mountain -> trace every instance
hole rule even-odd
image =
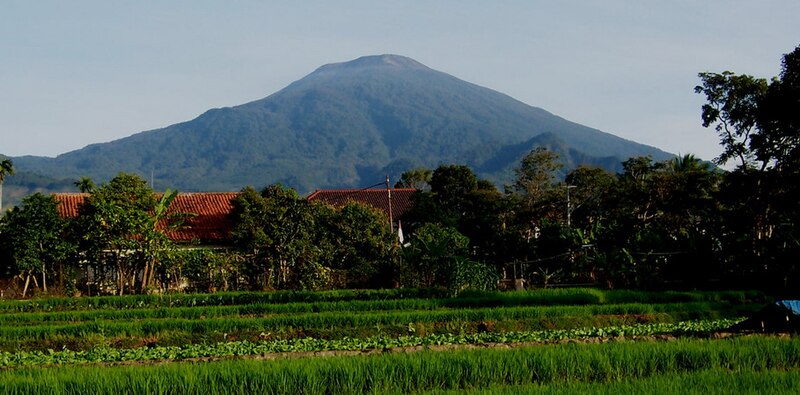
[[[668,153],[569,121],[495,91],[469,83],[439,71],[433,70],[410,58],[393,55],[363,57],[352,61],[326,65],[266,98],[238,106],[210,110],[193,120],[106,143],[96,144],[52,158],[30,157],[13,158],[16,167],[57,179],[75,179],[86,175],[101,183],[121,171],[134,172],[154,181],[155,189],[176,188],[182,191],[236,191],[247,185],[260,187],[277,182],[294,187],[301,193],[323,188],[367,186],[380,182],[388,172],[394,180],[402,171],[419,166],[435,167],[443,163],[468,164],[481,176],[499,183],[508,182],[513,169],[524,154],[536,146],[543,145],[556,149],[569,165],[592,164],[618,171],[620,162],[632,156],[649,155],[658,160],[673,157]]]

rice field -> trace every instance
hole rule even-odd
[[[800,387],[800,340],[790,334],[781,337],[722,335],[728,327],[761,308],[769,299],[758,292],[670,292],[602,291],[594,289],[560,289],[517,292],[469,292],[453,298],[434,290],[404,290],[246,293],[48,299],[0,302],[0,393],[140,393],[187,394],[245,393],[530,393],[667,393],[717,386],[722,380],[731,384],[719,387],[743,394],[763,387],[774,393],[796,393]]]

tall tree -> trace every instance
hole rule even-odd
[[[561,215],[564,200],[558,190],[557,173],[563,166],[559,161],[558,154],[544,147],[537,147],[524,156],[515,170],[515,179],[514,184],[506,188],[518,203],[515,212],[515,232],[518,236],[517,243],[522,259],[526,260],[532,258],[529,254],[535,254],[535,240],[539,237],[543,222],[550,220],[557,220]]]
[[[315,232],[323,251],[320,259],[326,266],[342,273],[345,277],[342,286],[359,288],[388,287],[393,279],[392,267],[396,250],[397,238],[386,225],[387,217],[376,209],[360,203],[352,202],[338,209],[324,207],[316,211],[317,215]]]
[[[78,189],[82,193],[90,193],[94,191],[95,185],[92,179],[84,176],[80,178],[80,180],[74,182],[74,184]]]
[[[521,161],[519,167],[515,169],[515,180],[512,188],[514,191],[522,194],[527,202],[532,208],[544,200],[552,190],[556,183],[557,177],[557,172],[563,168],[563,163],[560,162],[558,154],[544,147],[537,147],[524,156]]]
[[[441,165],[432,173],[430,184],[432,192],[441,206],[448,209],[454,214],[458,215],[462,212],[465,196],[470,192],[477,190],[478,186],[478,178],[468,166],[462,165]]]
[[[572,226],[586,231],[593,226],[606,220],[608,216],[607,207],[603,204],[613,189],[616,182],[615,176],[601,168],[580,166],[566,174],[565,181],[568,186],[573,186],[570,197],[570,205]]]
[[[561,203],[566,202],[565,195],[568,191],[569,185],[564,188],[558,188],[558,173],[563,167],[557,153],[544,147],[538,147],[532,150],[521,159],[520,164],[515,170],[515,180],[510,190],[516,193],[522,205],[518,213],[521,217],[520,224],[527,224],[529,235],[546,219],[555,220],[566,217],[559,215],[565,206]]]
[[[65,237],[66,221],[59,216],[57,209],[57,203],[53,196],[47,196],[40,193],[36,193],[23,199],[21,205],[8,211],[7,215],[0,221],[0,233],[4,233],[10,245],[11,255],[18,272],[25,278],[25,283],[22,296],[26,296],[30,281],[35,276],[41,277],[41,283],[34,281],[46,293],[48,289],[48,276],[56,266],[62,263],[73,249],[73,245]]]
[[[166,232],[177,229],[181,225],[184,214],[170,212],[169,210],[172,203],[178,195],[178,190],[173,191],[168,188],[154,206],[148,222],[148,230],[142,236],[144,259],[140,283],[139,292],[144,293],[152,286],[158,263],[165,250],[169,250],[171,242],[167,236]]]
[[[14,171],[13,162],[9,159],[3,159],[0,163],[0,214],[4,213],[2,207],[3,187],[3,183],[7,175],[13,175]]]
[[[412,197],[412,208],[404,215],[410,228],[426,223],[439,223],[446,226],[458,227],[459,222],[465,212],[467,205],[468,195],[478,189],[478,178],[467,165],[442,165],[433,171],[430,182],[430,191],[418,190]]]
[[[700,72],[701,85],[695,86],[695,92],[706,96],[707,103],[702,106],[702,118],[704,127],[713,126],[718,133],[723,151],[714,161],[719,165],[723,165],[733,159],[738,160],[738,165],[745,170],[754,165],[755,156],[750,145],[750,140],[753,134],[757,133],[757,107],[767,90],[767,81],[747,75],[737,75],[729,71],[721,73]],[[766,167],[766,162],[762,161],[761,168]]]
[[[395,184],[394,188],[414,188],[420,190],[429,190],[433,171],[427,168],[422,167],[406,171],[401,174],[399,181]]]
[[[121,173],[108,183],[96,188],[80,207],[76,225],[82,237],[82,251],[96,262],[111,266],[116,280],[117,293],[121,295],[127,289],[131,291],[138,290],[142,291],[142,274],[151,257],[157,252],[153,248],[166,248],[166,243],[152,243],[155,239],[163,240],[161,228],[154,226],[153,218],[158,202],[155,195],[144,180],[133,174]]]
[[[795,171],[800,163],[800,45],[792,52],[783,56],[781,75],[771,81],[765,93],[758,104],[757,121],[760,132],[752,138],[752,145],[757,158],[773,165],[780,171]]]
[[[312,205],[293,190],[279,185],[270,185],[259,193],[250,187],[243,189],[241,194],[233,201],[234,207],[233,217],[235,225],[232,235],[235,242],[251,254],[259,272],[253,274],[259,284],[252,284],[264,289],[304,288],[309,289],[320,288],[326,286],[325,269],[319,264],[318,247],[315,243],[314,233],[315,217]]]
[[[703,108],[704,125],[715,124],[722,137],[723,154],[738,155],[743,164],[725,177],[721,196],[728,208],[726,215],[727,241],[725,249],[739,251],[730,258],[733,266],[748,267],[740,273],[787,273],[798,269],[794,266],[788,268],[775,262],[792,262],[793,258],[786,258],[799,251],[797,224],[800,218],[796,203],[800,197],[800,165],[800,45],[790,53],[783,56],[781,75],[769,81],[744,75],[738,76],[730,72],[720,74],[700,73],[702,84],[695,91],[705,94],[708,102]]]

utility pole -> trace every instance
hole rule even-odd
[[[390,182],[389,175],[386,175],[386,185],[388,201],[388,208],[389,222],[390,232],[394,233],[393,225],[392,204],[391,195]]]
[[[575,188],[577,187],[574,185],[567,185],[569,184],[565,185],[566,191],[566,223],[568,228],[572,227],[571,226],[571,215],[570,194],[570,189]]]

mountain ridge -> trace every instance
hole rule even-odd
[[[429,68],[413,59],[397,55],[364,56],[351,61],[323,65],[305,77],[264,98],[235,106],[211,109],[191,120],[104,143],[97,143],[50,158],[26,156],[13,159],[18,167],[55,178],[77,178],[87,176],[102,182],[122,171],[138,173],[149,179],[154,174],[154,184],[189,191],[212,190],[237,190],[246,185],[262,186],[279,181],[306,193],[318,188],[355,187],[374,184],[374,178],[401,166],[436,166],[442,163],[463,163],[471,166],[482,176],[500,184],[507,181],[510,166],[515,165],[524,150],[536,142],[536,136],[548,134],[564,144],[565,162],[575,162],[574,158],[582,157],[580,163],[607,163],[611,157],[619,162],[631,156],[651,155],[658,160],[672,157],[669,153],[572,122],[497,92]]]

